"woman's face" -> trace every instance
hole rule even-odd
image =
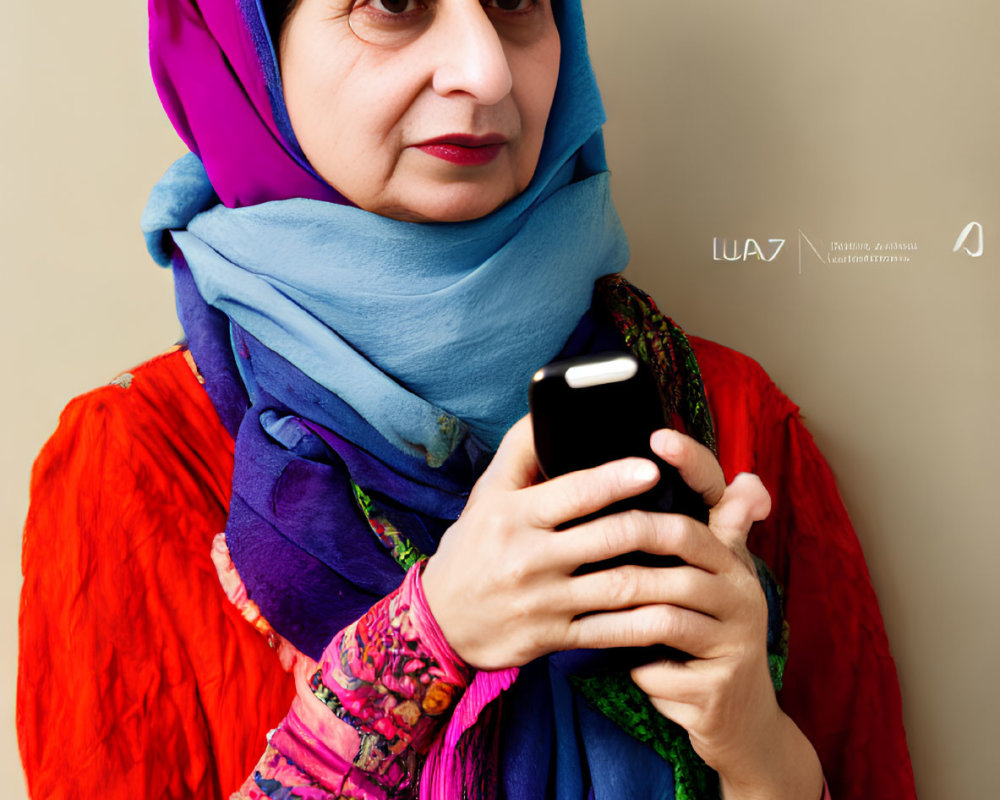
[[[557,82],[561,45],[548,0],[299,0],[281,35],[280,62],[285,100],[292,125],[305,156],[324,179],[358,207],[386,216],[419,221],[461,221],[485,216],[527,187],[536,167]]]

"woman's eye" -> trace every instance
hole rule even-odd
[[[504,11],[519,11],[524,10],[531,6],[536,4],[539,0],[484,0],[483,5],[487,7],[492,7]]]
[[[378,10],[387,12],[393,14],[400,14],[414,9],[419,4],[414,0],[370,0],[372,1],[368,4]]]
[[[352,7],[348,17],[349,25],[356,36],[363,41],[376,45],[390,47],[398,47],[420,36],[433,21],[434,17],[427,0],[367,0],[356,4]]]

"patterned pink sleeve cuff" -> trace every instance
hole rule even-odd
[[[471,671],[451,649],[426,603],[421,580],[423,562],[412,566],[398,589],[374,605],[364,616],[335,636],[301,694],[281,726],[271,734],[268,749],[253,776],[244,784],[244,797],[269,796],[278,788],[292,790],[306,797],[341,797],[380,798],[415,784],[422,761],[469,682]]]

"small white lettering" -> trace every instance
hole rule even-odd
[[[774,248],[769,257],[755,238],[748,238],[742,241],[742,248],[740,239],[730,240],[724,237],[713,237],[713,261],[735,262],[739,261],[746,262],[752,258],[759,261],[770,262],[775,260],[785,244],[786,239],[769,238],[766,242]]]

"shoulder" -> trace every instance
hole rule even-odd
[[[74,488],[94,488],[101,484],[111,491],[131,472],[133,478],[141,477],[147,489],[153,489],[159,477],[181,478],[186,472],[198,480],[231,470],[232,442],[219,421],[185,348],[175,348],[119,375],[109,384],[78,397],[69,403],[61,415],[57,429],[43,449],[33,469],[33,487],[52,479],[53,473],[59,473],[59,484],[78,481]]]
[[[112,781],[115,790],[141,796],[216,796],[215,786],[235,787],[252,761],[260,738],[288,702],[290,689],[266,643],[225,599],[210,555],[213,536],[226,525],[231,481],[233,442],[219,420],[185,350],[174,349],[118,376],[111,384],[76,398],[64,409],[57,429],[40,454],[32,472],[31,502],[23,539],[18,692],[18,722],[23,760],[33,796],[74,797],[74,787],[93,780]],[[154,748],[160,752],[157,769],[145,759]],[[84,771],[71,778],[65,774],[66,762]]]
[[[110,605],[128,604],[120,595],[122,581],[142,586],[175,562],[197,553],[207,561],[212,537],[225,523],[232,466],[232,442],[216,416],[183,349],[176,348],[117,377],[112,383],[76,398],[64,409],[57,428],[35,461],[31,481],[31,498],[22,549],[25,599],[38,592],[37,611],[47,613],[57,607],[49,597],[67,592],[86,591],[91,605],[100,597]]]
[[[62,412],[57,428],[34,463],[31,479],[31,497],[21,557],[26,576],[34,558],[51,559],[53,544],[58,543],[61,553],[95,546],[133,548],[141,541],[141,534],[148,526],[160,526],[171,516],[173,537],[156,537],[160,546],[183,547],[195,545],[186,534],[207,527],[214,533],[225,521],[232,468],[232,443],[201,386],[184,349],[176,348],[116,377],[110,384],[73,399]]]
[[[799,424],[799,408],[781,391],[761,365],[751,357],[710,340],[689,336],[704,384],[719,444],[719,457],[728,478],[741,471],[756,471],[760,451],[776,444],[779,434],[790,424]]]
[[[728,402],[740,397],[755,400],[764,399],[782,406],[789,412],[796,412],[799,408],[787,398],[776,385],[764,368],[753,358],[727,346],[695,336],[689,336],[707,390],[717,397]]]
[[[112,383],[72,400],[62,412],[58,426],[36,460],[31,477],[31,501],[25,529],[22,558],[27,588],[35,577],[53,574],[52,562],[62,560],[61,579],[72,583],[105,568],[119,577],[155,569],[162,552],[199,548],[207,556],[212,536],[225,522],[232,465],[232,442],[219,421],[184,350],[176,348],[118,376]]]

